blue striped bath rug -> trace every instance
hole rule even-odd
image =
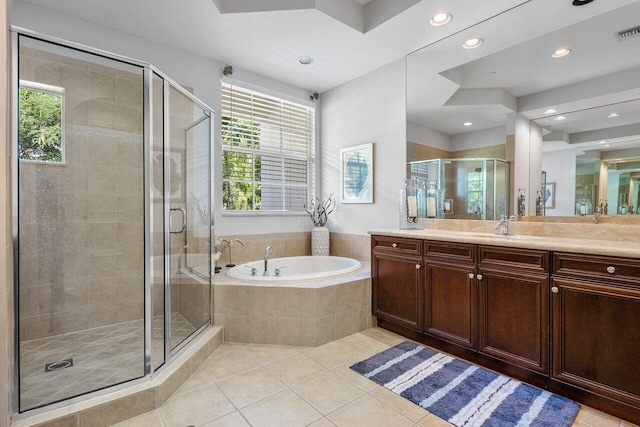
[[[482,427],[515,426],[554,427],[571,426],[579,410],[578,404],[566,398],[553,394],[413,343],[406,341],[353,365],[351,369],[424,408],[433,414],[459,427]]]

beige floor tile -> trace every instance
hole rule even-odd
[[[299,426],[303,427],[322,418],[321,414],[299,396],[288,389],[279,393],[266,398],[242,409],[241,412],[251,425],[257,427],[276,427],[285,426],[292,427]]]
[[[574,425],[577,425],[585,427],[589,426],[594,427],[619,427],[621,420],[608,414],[596,410],[588,407],[582,407],[577,416]]]
[[[338,342],[362,354],[374,354],[380,352],[389,348],[389,345],[375,338],[366,335],[362,333],[357,333],[343,338],[337,341]]]
[[[308,349],[304,351],[305,354],[324,366],[330,369],[332,369],[351,360],[356,360],[362,357],[362,355],[354,350],[339,343],[334,341],[315,348]]]
[[[215,420],[202,425],[201,427],[250,427],[250,425],[243,417],[239,412],[236,411]]]
[[[265,367],[288,386],[294,385],[327,371],[327,368],[302,353],[299,353],[292,357],[276,361],[265,366]]]
[[[285,385],[263,367],[259,367],[222,380],[217,383],[220,388],[233,403],[237,408],[242,408],[285,389]]]
[[[380,387],[369,394],[371,396],[388,405],[412,420],[417,421],[425,417],[429,412],[407,399],[383,387]]]
[[[224,395],[216,385],[210,385],[187,392],[172,396],[160,409],[164,422],[167,427],[183,427],[189,425],[200,425],[204,423],[218,418],[234,411],[235,409],[231,403]]]
[[[412,426],[413,422],[398,412],[386,405],[370,396],[366,395],[344,406],[327,416],[337,427],[355,427],[359,426],[374,427],[387,427],[391,426],[395,427]]]
[[[235,375],[260,366],[260,365],[255,359],[241,351],[232,351],[221,354],[215,354],[209,357],[200,367],[216,381]]]
[[[321,412],[326,415],[332,412],[342,406],[364,395],[363,391],[332,372],[327,372],[312,378],[291,388],[299,394]]]
[[[214,384],[213,379],[201,368],[199,368],[177,389],[176,394],[187,392],[203,386]]]
[[[309,427],[335,427],[335,424],[330,421],[330,420],[326,418],[323,418],[309,425]]]
[[[423,427],[453,427],[454,425],[449,423],[433,414],[429,414],[420,420],[416,425]]]
[[[119,423],[114,425],[113,427],[160,427],[165,425],[160,414],[160,410],[155,410],[141,415]]]
[[[363,390],[368,393],[380,387],[377,383],[350,369],[351,363],[347,363],[333,369],[332,372],[333,372],[351,383],[357,387]]]
[[[262,364],[267,364],[275,361],[293,356],[300,353],[299,349],[295,347],[260,344],[252,344],[245,347],[245,353],[253,357]]]
[[[370,328],[361,333],[371,336],[384,342],[392,346],[394,346],[408,339],[402,336],[386,330],[378,327]]]
[[[232,351],[242,351],[247,345],[247,344],[242,343],[225,342],[221,344],[214,350],[213,354],[221,354],[226,353]]]

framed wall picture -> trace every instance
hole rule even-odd
[[[544,205],[546,209],[554,209],[555,207],[555,189],[556,183],[546,183],[544,187],[545,188],[543,198],[544,196]]]
[[[341,172],[341,199],[342,203],[373,203],[373,186],[374,156],[373,147],[374,143],[368,143],[340,150]]]

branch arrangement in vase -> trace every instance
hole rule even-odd
[[[303,204],[305,210],[309,215],[315,227],[323,227],[327,224],[328,217],[334,210],[336,206],[335,198],[332,192],[327,199],[323,200],[318,197],[314,197],[308,205],[305,201]]]

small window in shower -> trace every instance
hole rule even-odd
[[[64,163],[64,88],[24,80],[20,80],[19,99],[20,106],[19,129],[19,160],[59,163]]]
[[[483,174],[481,170],[476,170],[472,172],[469,172],[467,178],[467,213],[476,213],[482,211],[482,186]]]

